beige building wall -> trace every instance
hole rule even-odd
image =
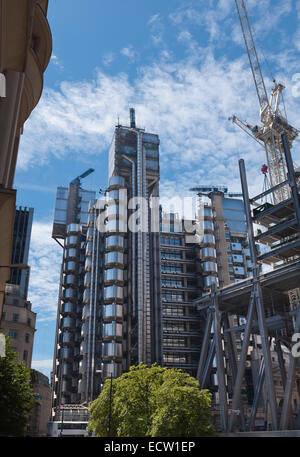
[[[19,144],[25,121],[37,104],[41,96],[43,88],[43,75],[49,62],[52,51],[52,38],[50,28],[47,19],[48,0],[0,0],[0,72],[5,78],[5,97],[0,97],[0,233],[0,321],[2,312],[4,286],[10,275],[10,269],[3,267],[11,264],[12,238],[15,209],[15,191],[12,191]]]
[[[27,435],[31,437],[45,437],[47,430],[47,424],[50,420],[51,416],[52,396],[52,390],[50,386],[48,377],[38,371],[31,369],[31,383],[33,391],[35,395],[36,402],[30,420],[30,425],[27,431]]]
[[[5,294],[2,320],[0,324],[0,330],[10,337],[12,349],[16,351],[18,355],[18,361],[23,362],[27,368],[31,368],[32,354],[34,338],[36,318],[36,313],[31,311],[31,303],[16,295],[12,294]],[[18,286],[10,286],[10,287],[18,289]]]

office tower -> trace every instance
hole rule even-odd
[[[29,250],[31,235],[34,208],[24,208],[20,207],[16,209],[15,216],[14,229],[13,248],[11,265],[19,264],[28,264]],[[19,295],[27,300],[29,280],[29,269],[24,269],[12,268],[9,283],[20,286]]]
[[[81,179],[94,171],[90,169],[82,175],[76,178],[66,187],[58,187],[56,199],[52,237],[61,245],[63,249],[59,293],[53,369],[52,376],[52,385],[54,392],[53,407],[79,402],[78,393],[78,386],[80,351],[82,318],[83,289],[86,237],[87,231],[89,202],[95,199],[95,192],[81,189]]]
[[[32,310],[31,302],[27,300],[29,277],[29,265],[28,268],[19,269],[15,268],[11,268],[11,275],[9,281],[5,287],[5,291],[2,318],[0,325],[0,329],[6,334],[10,336],[12,343],[12,348],[18,353],[18,361],[23,362],[29,369],[31,365],[33,345],[35,329],[36,315]],[[13,265],[21,264],[25,267],[28,263],[31,232],[32,228],[33,212],[33,208],[20,207],[15,210],[12,256],[10,263]]]
[[[47,19],[48,0],[27,1],[11,0],[1,0],[0,17],[1,22],[0,39],[1,54],[0,65],[0,199],[0,320],[2,312],[3,300],[5,291],[2,286],[10,279],[10,268],[13,238],[13,230],[15,215],[16,192],[13,188],[14,177],[20,139],[25,122],[39,101],[43,88],[43,75],[50,60],[52,49],[52,38],[50,28]]]

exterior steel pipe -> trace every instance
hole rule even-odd
[[[135,278],[136,274],[136,270],[135,265],[136,259],[135,232],[132,231],[131,236],[131,241],[132,247],[131,245],[132,253],[132,311],[134,318],[136,314],[136,280]],[[136,166],[134,160],[131,159],[125,155],[123,155],[124,158],[131,163],[131,167],[132,171],[131,173],[132,185],[132,198],[134,198],[136,194],[136,187],[135,183],[136,179]]]

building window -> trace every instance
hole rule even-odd
[[[2,314],[2,320],[5,320],[6,313],[4,311]]]
[[[169,336],[167,337],[163,337],[163,346],[174,347],[185,347],[185,338],[183,337],[173,337]]]
[[[163,354],[163,362],[168,363],[177,363],[175,364],[185,363],[187,362],[186,357],[185,355],[179,354]]]
[[[25,342],[28,343],[30,342],[30,336],[27,332],[25,335]]]
[[[160,240],[160,244],[164,245],[179,246],[181,245],[181,241],[180,238],[170,237],[161,237]]]
[[[167,331],[176,332],[184,332],[185,330],[185,324],[183,323],[169,322],[165,322],[163,325],[163,331],[169,332]]]
[[[32,321],[31,320],[29,317],[27,320],[27,325],[30,326],[31,326]]]
[[[162,263],[161,268],[162,273],[182,273],[183,271],[183,267],[182,265],[170,264],[163,264]]]
[[[182,307],[178,306],[164,306],[163,309],[163,314],[167,315],[178,316],[184,316],[184,310]]]
[[[14,312],[13,317],[13,322],[18,322],[19,320],[19,314],[15,314]]]
[[[18,334],[17,330],[11,329],[9,331],[9,337],[13,339],[17,339],[18,338]]]
[[[169,287],[174,288],[183,287],[183,281],[181,280],[163,279],[165,280],[162,280],[162,286],[165,287]]]
[[[169,293],[163,293],[162,296],[162,300],[165,301],[171,301],[180,302],[184,301],[184,299],[183,294]]]
[[[23,355],[23,360],[26,361],[28,360],[28,351],[26,350],[24,350]]]
[[[19,300],[17,299],[13,299],[13,304],[14,306],[18,306],[19,304]]]
[[[161,259],[182,259],[182,253],[180,252],[177,253],[173,252],[167,252],[161,251]]]

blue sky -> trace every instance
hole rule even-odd
[[[255,192],[264,186],[260,169],[265,160],[263,149],[227,120],[233,113],[254,124],[259,121],[259,107],[240,28],[234,0],[109,0],[50,0],[48,17],[53,36],[53,55],[45,76],[43,97],[26,124],[21,142],[15,181],[19,205],[34,207],[35,211],[30,256],[32,271],[29,297],[38,316],[33,358],[33,366],[49,375],[53,354],[61,248],[50,238],[56,189],[57,185],[67,185],[74,178],[90,167],[95,168],[95,172],[83,181],[84,188],[97,190],[107,184],[107,152],[118,117],[123,124],[128,124],[129,108],[135,106],[138,126],[160,135],[161,195],[167,198],[176,194],[189,195],[188,188],[202,184],[216,184],[229,186],[234,191],[240,191],[238,164],[239,157],[245,158],[251,189]],[[299,59],[300,43],[300,2],[293,0],[248,0],[247,5],[256,40],[268,91],[271,86],[271,74],[286,85],[285,100],[289,121],[299,127],[298,115],[300,98],[295,88],[295,79],[300,71]],[[293,149],[296,161],[300,163],[299,144],[297,140]]]

